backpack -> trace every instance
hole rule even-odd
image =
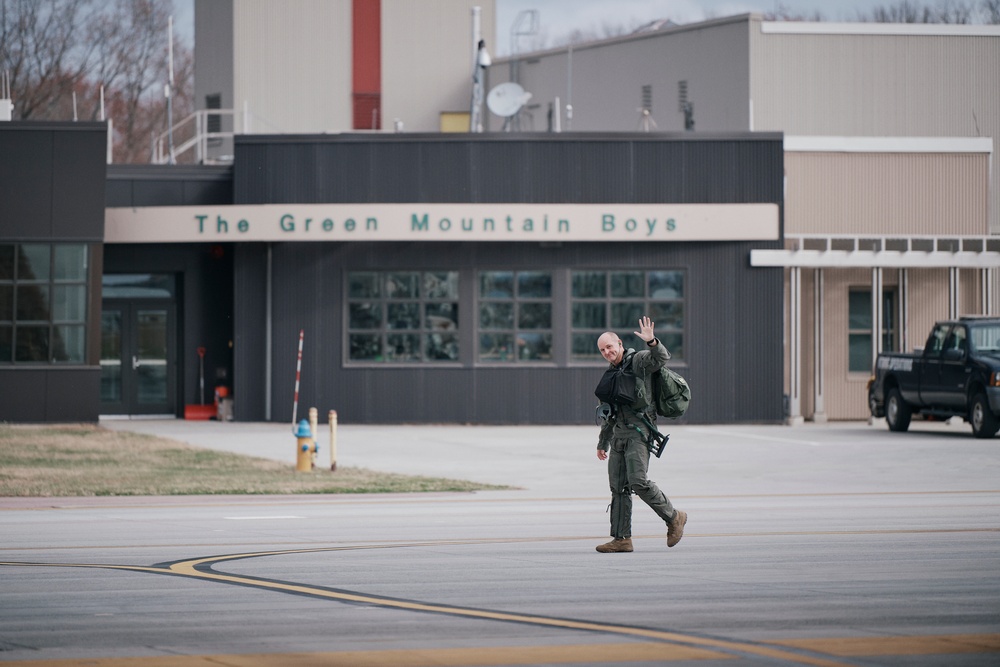
[[[653,404],[657,414],[670,419],[677,419],[686,413],[691,397],[690,389],[685,379],[679,374],[666,367],[654,372],[652,377],[653,395]]]

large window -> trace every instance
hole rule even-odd
[[[870,373],[872,369],[872,302],[870,289],[851,289],[849,293],[849,330],[848,334],[849,356],[849,371]],[[884,289],[882,297],[882,325],[881,330],[883,351],[895,351],[896,328],[895,292]]]
[[[87,247],[82,244],[0,244],[0,363],[83,363],[85,359],[85,344],[87,301]]]
[[[684,333],[685,307],[684,272],[677,270],[655,271],[571,271],[571,360],[601,360],[596,341],[604,331],[618,332],[626,348],[642,349],[642,342],[633,335],[642,316],[648,315],[654,323],[656,335],[675,359],[684,359]]]
[[[479,274],[479,331],[479,360],[485,362],[522,362],[551,361],[553,352],[552,273],[547,271],[486,271]]]
[[[458,314],[459,279],[458,272],[438,271],[425,272],[415,271],[367,271],[349,273],[347,282],[348,298],[348,353],[350,362],[397,362],[457,361],[459,357]]]

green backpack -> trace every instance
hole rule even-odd
[[[653,398],[653,404],[658,415],[672,419],[677,419],[686,413],[691,397],[690,389],[685,379],[674,371],[665,366],[652,374]]]

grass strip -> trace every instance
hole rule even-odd
[[[260,458],[193,447],[176,441],[149,435],[109,430],[90,424],[56,425],[16,425],[0,423],[0,496],[15,497],[124,496],[286,494],[335,494],[445,492],[462,492],[511,488],[466,481],[378,472],[362,468],[338,467],[337,471],[321,470],[297,473],[294,466]]]

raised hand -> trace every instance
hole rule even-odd
[[[647,343],[651,341],[655,338],[654,332],[654,324],[647,315],[639,319],[639,331],[633,332],[636,336]]]

